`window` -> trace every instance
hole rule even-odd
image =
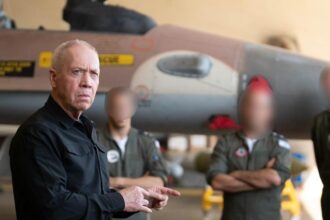
[[[159,70],[165,73],[172,75],[181,77],[196,78],[202,78],[206,77],[209,73],[212,67],[212,63],[209,57],[205,55],[199,54],[188,54],[186,55],[173,55],[166,57],[162,58],[157,62],[157,66]]]

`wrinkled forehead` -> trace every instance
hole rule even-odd
[[[78,67],[82,68],[87,69],[97,70],[98,73],[100,69],[100,65],[98,55],[96,51],[89,47],[84,45],[75,45],[67,49],[66,53],[64,55],[64,60],[63,65],[65,65],[70,68]]]

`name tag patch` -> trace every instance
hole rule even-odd
[[[248,153],[247,150],[243,147],[241,147],[237,149],[235,153],[236,156],[240,158],[245,157],[249,154]]]
[[[107,152],[107,159],[109,163],[115,163],[119,161],[120,156],[118,151],[114,150],[111,150]]]

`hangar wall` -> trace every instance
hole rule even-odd
[[[200,30],[255,42],[262,42],[264,38],[270,35],[285,34],[296,36],[301,48],[302,53],[318,58],[330,60],[330,31],[327,27],[330,20],[330,1],[324,0],[262,0],[239,0],[235,1],[229,0],[125,0],[110,0],[109,3],[122,5],[136,10],[151,16],[160,24],[169,23]],[[61,10],[65,4],[65,0],[4,0],[4,6],[7,14],[15,19],[19,28],[36,28],[41,25],[48,29],[68,29],[68,25],[60,19],[62,14]]]
[[[62,10],[65,4],[66,0],[27,0],[29,1],[23,0],[4,0],[4,10],[9,17],[13,18],[16,22],[17,27],[20,28],[37,29],[41,25],[48,29],[68,29],[69,26],[62,20]]]

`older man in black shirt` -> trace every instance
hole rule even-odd
[[[162,187],[153,187],[149,189],[144,189],[137,187],[132,187],[116,192],[108,189],[108,176],[105,149],[96,141],[96,133],[92,122],[81,113],[92,105],[99,82],[99,61],[96,49],[86,42],[78,40],[73,40],[62,44],[54,51],[53,66],[50,72],[50,80],[52,88],[51,95],[46,104],[21,125],[12,141],[10,152],[11,166],[17,216],[17,220],[45,220],[49,219],[56,220],[76,219],[95,220],[109,220],[112,216],[121,217],[128,216],[132,213],[141,211],[150,213],[152,208],[161,208],[165,206],[169,195],[179,195],[176,191]]]

